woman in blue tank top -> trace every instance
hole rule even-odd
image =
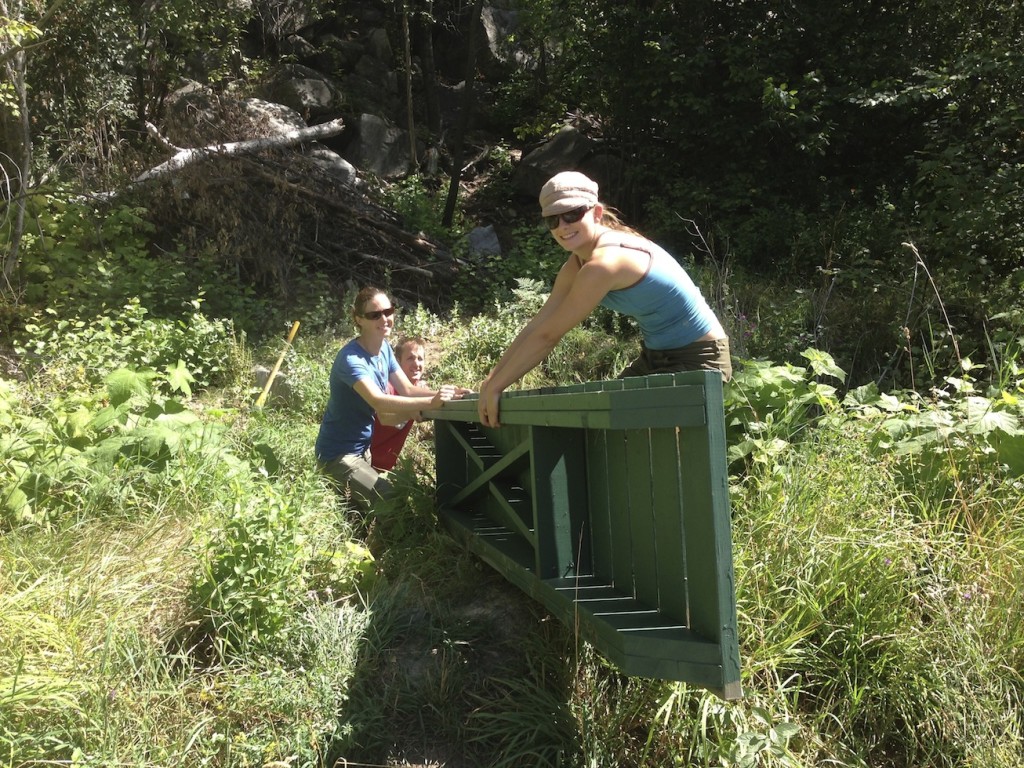
[[[599,200],[597,183],[581,173],[570,171],[557,174],[540,189],[541,214],[556,241],[571,254],[559,271],[546,303],[521,331],[480,386],[479,417],[484,426],[499,426],[499,400],[502,392],[545,359],[563,335],[589,315],[599,304],[633,317],[640,327],[643,347],[640,356],[620,373],[620,377],[700,369],[720,371],[726,381],[732,376],[728,338],[723,327],[686,271],[668,252],[625,225]]]

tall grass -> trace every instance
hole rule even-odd
[[[744,648],[751,687],[764,688],[785,681],[791,713],[819,737],[854,750],[871,765],[892,762],[920,765],[1007,764],[990,762],[993,754],[1010,754],[1020,735],[1020,670],[1007,667],[1005,649],[995,649],[985,637],[1001,626],[1017,589],[1007,590],[1004,569],[991,567],[1022,543],[1021,504],[995,529],[969,531],[930,516],[901,486],[891,458],[877,456],[865,467],[869,436],[857,430],[823,428],[781,466],[749,475],[734,495],[738,593],[748,640]],[[971,500],[978,507],[1000,506],[1013,491],[1010,485]]]
[[[808,354],[809,368],[747,365],[728,394],[734,548],[745,698],[730,703],[685,685],[623,676],[558,622],[464,551],[438,525],[432,498],[431,424],[418,424],[394,478],[399,497],[368,517],[348,508],[315,470],[312,454],[330,363],[343,340],[328,330],[296,342],[285,364],[293,399],[256,410],[245,386],[192,397],[149,391],[111,433],[85,428],[110,401],[87,374],[60,382],[45,375],[0,391],[0,427],[23,440],[0,440],[0,471],[24,484],[26,456],[74,455],[32,498],[41,513],[30,520],[9,516],[0,539],[0,766],[69,763],[80,765],[297,766],[440,764],[458,766],[899,766],[903,768],[1020,768],[1024,694],[1024,568],[1024,488],[1002,457],[1013,457],[1020,377],[1009,371],[984,418],[975,418],[981,392],[964,390],[929,401],[859,391],[842,403],[824,380],[837,372],[825,355]],[[440,318],[421,308],[402,316],[398,332],[422,332],[431,340],[430,378],[471,385],[481,377],[541,295],[538,286],[522,285],[515,304],[494,316]],[[575,333],[524,386],[606,376],[634,349],[627,333],[609,340],[606,317]],[[96,461],[87,449],[114,434],[127,448]],[[155,433],[153,425],[178,424],[186,410],[203,426]],[[103,360],[119,344],[109,331],[93,339]],[[164,441],[150,454],[137,428]]]

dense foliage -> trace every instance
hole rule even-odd
[[[96,198],[153,162],[142,130],[183,76],[244,90],[249,75],[286,58],[270,42],[289,10],[277,3],[0,0],[0,207],[0,764],[302,766],[430,762],[478,766],[863,766],[1020,768],[1024,696],[1024,425],[1024,197],[1022,190],[1023,11],[1012,1],[901,2],[520,0],[518,42],[533,62],[496,82],[484,123],[504,130],[473,202],[445,234],[435,180],[414,176],[373,193],[417,229],[455,241],[493,201],[511,201],[512,156],[570,121],[620,160],[615,205],[678,253],[728,326],[738,364],[726,410],[745,699],[728,703],[688,686],[625,677],[456,545],[438,526],[431,497],[433,458],[426,440],[412,440],[396,475],[400,499],[364,519],[323,483],[310,456],[334,350],[350,332],[343,309],[353,285],[336,286],[293,251],[304,290],[284,306],[235,265],[154,228],[153,212],[138,200]],[[466,267],[443,306],[403,306],[398,329],[430,340],[430,378],[475,385],[542,301],[561,255],[546,233],[517,219],[505,252]],[[608,378],[636,351],[635,331],[619,317],[600,311],[567,336],[524,387]],[[472,3],[430,0],[374,8],[396,41],[403,10],[420,30],[457,36]],[[251,364],[275,359],[284,330],[297,318],[304,328],[285,358],[289,397],[255,409]],[[349,5],[312,0],[301,7],[311,20],[341,19]]]
[[[969,366],[928,397],[864,387],[839,396],[845,373],[823,351],[804,350],[803,365],[747,364],[726,389],[744,700],[727,703],[690,686],[622,677],[589,648],[464,552],[439,527],[432,508],[430,447],[414,438],[398,469],[399,499],[366,520],[349,508],[318,475],[310,453],[338,335],[314,330],[297,340],[287,359],[290,399],[258,410],[240,367],[277,351],[239,349],[227,323],[195,320],[169,335],[160,320],[137,314],[126,323],[84,322],[70,345],[51,344],[33,331],[36,366],[27,381],[0,381],[0,680],[0,752],[11,765],[40,760],[147,765],[330,765],[341,759],[387,766],[430,754],[457,765],[663,765],[742,766],[877,765],[1018,767],[1024,662],[1017,606],[1023,589],[1024,381],[1017,357],[1007,363],[999,390],[979,391]],[[430,376],[471,383],[483,374],[544,296],[536,284],[524,283],[496,315],[439,317],[422,306],[400,317],[399,333],[425,334],[431,341]],[[635,341],[608,335],[598,319],[565,340],[526,386],[593,378],[631,353]],[[144,362],[169,360],[193,343],[226,348],[220,371],[206,369],[203,355],[155,370]]]
[[[520,103],[533,120],[522,129],[541,134],[566,111],[598,116],[601,132],[623,159],[623,183],[632,191],[616,201],[633,215],[645,215],[671,233],[675,215],[696,219],[725,236],[738,260],[761,269],[854,266],[893,260],[903,239],[913,240],[929,257],[982,271],[1016,266],[1024,255],[1019,191],[1023,172],[1019,150],[1024,76],[1024,23],[1017,3],[902,3],[786,2],[608,3],[592,0],[562,3],[528,0],[534,34],[522,34],[522,41],[540,40],[544,81],[524,83]]]

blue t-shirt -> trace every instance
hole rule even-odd
[[[677,349],[691,344],[709,332],[717,322],[716,317],[690,276],[672,256],[654,243],[650,243],[647,250],[624,244],[619,246],[646,250],[651,257],[645,276],[632,286],[608,292],[599,304],[634,318],[640,327],[645,346],[653,350]]]
[[[329,382],[330,393],[315,446],[316,457],[321,461],[329,461],[341,455],[363,455],[370,447],[374,410],[353,388],[355,383],[364,379],[374,382],[382,392],[386,392],[390,375],[398,369],[398,364],[387,341],[383,343],[380,352],[373,356],[359,344],[357,339],[353,339],[340,349],[332,366]]]

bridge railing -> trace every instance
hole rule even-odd
[[[471,550],[584,637],[626,674],[683,681],[708,688],[726,699],[741,696],[721,377],[715,372],[690,372],[594,382],[573,386],[505,393],[501,401],[501,428],[485,428],[478,422],[476,397],[451,402],[427,414],[434,419],[438,502],[443,523]]]

